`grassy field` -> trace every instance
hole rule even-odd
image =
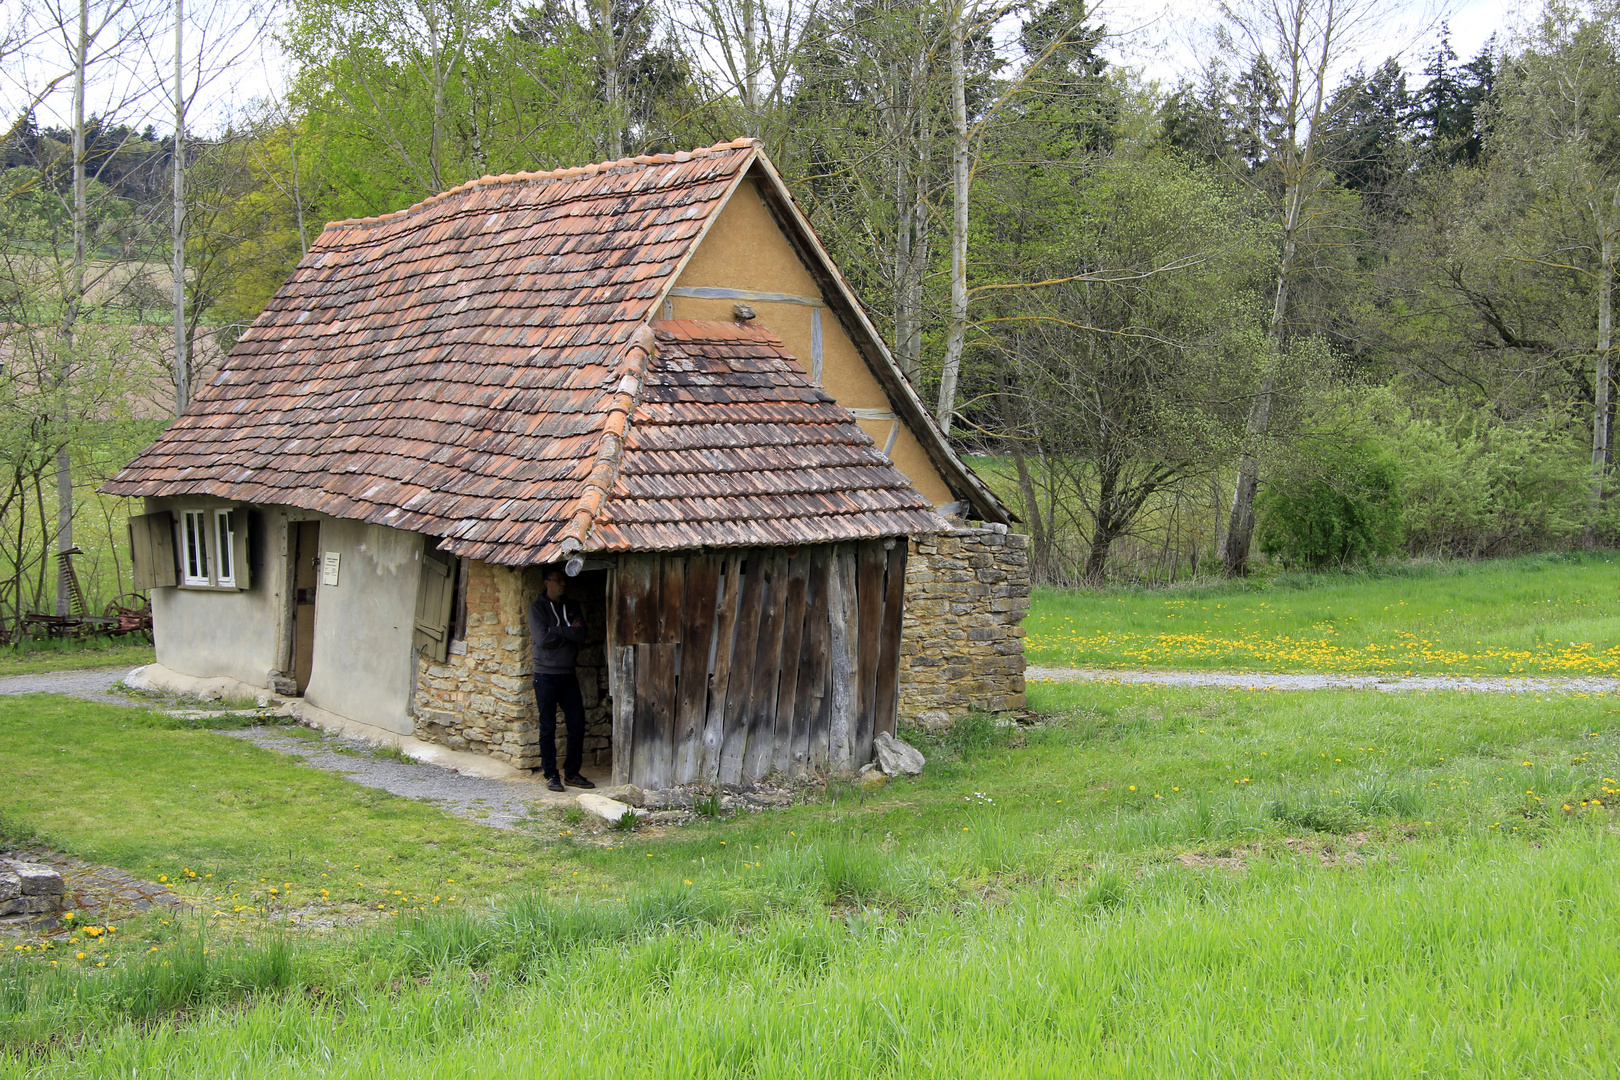
[[[127,637],[120,639],[96,638],[81,642],[26,642],[15,648],[0,647],[0,677],[55,671],[105,667],[133,667],[153,662],[156,656],[152,645]]]
[[[7,831],[172,882],[201,902],[199,919],[141,916],[103,934],[23,944],[0,970],[0,1076],[337,1076],[908,1077],[1131,1075],[1610,1076],[1620,1046],[1617,839],[1609,803],[1620,796],[1620,701],[1606,697],[1502,698],[1462,695],[1293,694],[1046,685],[1031,690],[1048,723],[1021,730],[968,721],[942,743],[911,733],[931,759],[925,776],[867,792],[835,784],[806,805],[668,830],[597,833],[552,810],[515,832],[499,832],[333,778],[229,737],[139,712],[40,697],[0,702],[0,822]]]
[[[1442,672],[1464,674],[1617,675],[1620,663],[1620,552],[1536,556],[1479,563],[1397,564],[1376,576],[1361,574],[1284,575],[1257,582],[1161,590],[1037,591],[1026,625],[1028,661],[1038,665],[1165,669],[1231,669],[1286,672]]]

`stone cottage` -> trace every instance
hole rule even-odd
[[[331,224],[182,417],[103,489],[146,500],[130,531],[139,585],[152,591],[158,664],[152,669],[301,695],[310,708],[383,730],[484,752],[526,770],[540,759],[524,617],[546,564],[564,563],[593,635],[580,659],[589,717],[587,760],[641,785],[846,769],[870,759],[873,736],[918,709],[1016,709],[1023,705],[1022,617],[1029,596],[1026,551],[1003,506],[945,442],[756,142],[744,139],[701,150],[473,181],[393,215]]]

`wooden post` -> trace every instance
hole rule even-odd
[[[806,615],[807,574],[811,556],[807,550],[786,559],[787,574],[785,597],[785,618],[781,644],[780,673],[774,713],[774,768],[785,773],[803,771],[805,765],[803,749],[796,746],[796,733],[804,727],[796,718],[798,699],[797,688],[801,665]]]
[[[743,762],[743,779],[750,782],[761,779],[774,763],[775,712],[782,661],[783,634],[785,617],[786,556],[782,548],[774,548],[760,560],[769,568],[761,602],[762,608],[753,682],[746,709],[747,732]]]
[[[707,708],[703,732],[703,747],[699,769],[703,778],[714,780],[718,777],[723,746],[725,714],[741,585],[740,567],[744,553],[732,552],[723,556],[718,587],[717,614],[712,645],[712,659]]]
[[[835,551],[830,567],[829,582],[829,695],[830,699],[828,765],[832,771],[849,771],[852,766],[852,748],[858,702],[857,677],[853,655],[858,636],[856,601],[856,554],[849,545],[840,545]]]
[[[704,755],[710,662],[713,648],[720,566],[714,555],[695,555],[688,561],[683,618],[680,671],[674,735],[676,742],[673,769],[674,783],[685,784],[697,779]]]
[[[718,780],[727,784],[738,784],[742,777],[747,736],[747,702],[753,687],[754,666],[757,656],[766,573],[765,562],[768,557],[762,549],[747,551],[739,599],[739,607],[723,723],[721,757]]]
[[[874,733],[881,732],[893,735],[896,731],[898,708],[898,689],[907,553],[907,539],[902,537],[895,539],[888,550],[879,644],[879,654],[874,711]]]

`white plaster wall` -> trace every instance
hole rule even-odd
[[[424,541],[420,535],[380,526],[321,517],[321,550],[339,553],[339,584],[318,586],[312,671],[304,700],[321,709],[399,734],[412,734],[412,722],[408,712],[413,660],[411,640]]]
[[[285,559],[283,542],[284,516],[278,508],[258,508],[257,523],[263,535],[250,539],[250,550],[256,553],[251,589],[240,591],[195,590],[172,587],[151,589],[157,662],[172,671],[201,678],[227,677],[256,688],[269,688],[269,672],[277,668],[280,626],[284,613]],[[147,513],[165,510],[178,514],[180,507],[225,506],[221,500],[147,500]]]

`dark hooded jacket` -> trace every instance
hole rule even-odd
[[[576,620],[582,621],[582,615],[576,603],[567,599],[552,601],[542,594],[528,609],[527,621],[532,643],[532,670],[534,674],[571,674],[575,672],[578,653],[586,634],[584,625],[569,625]]]

